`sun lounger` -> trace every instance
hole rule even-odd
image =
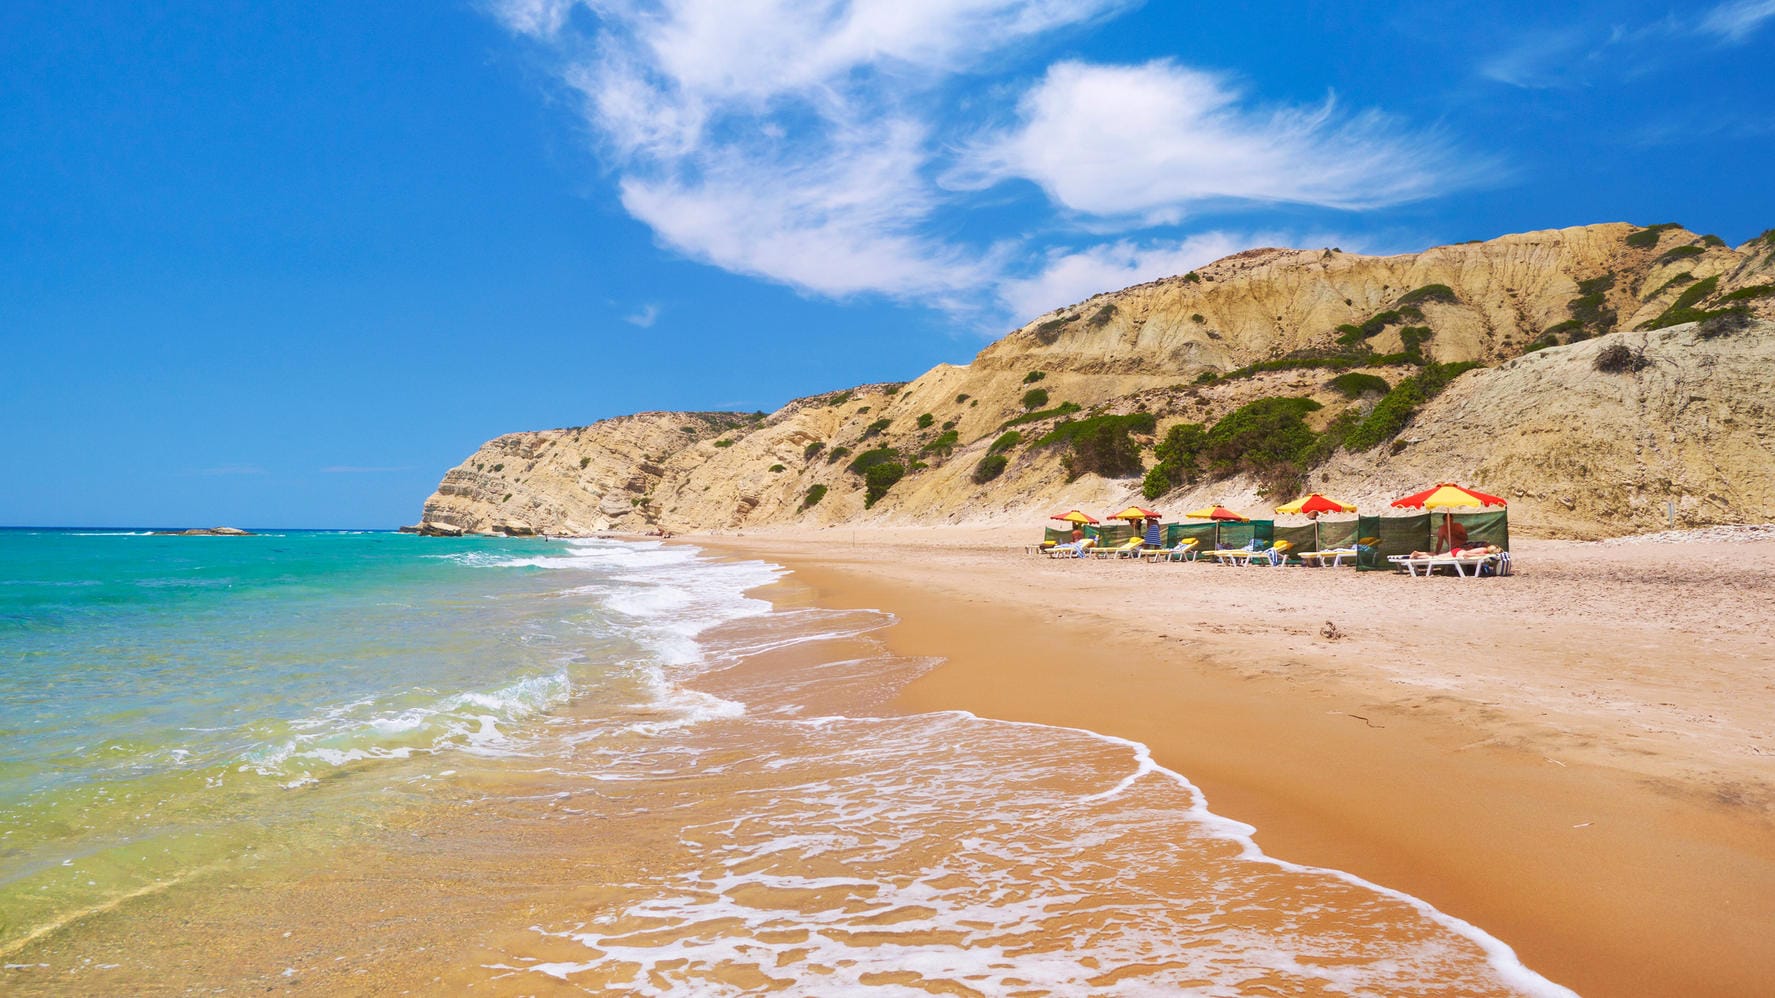
[[[1088,554],[1096,542],[1094,538],[1086,538],[1080,541],[1058,544],[1042,552],[1051,558],[1081,558]]]
[[[1427,577],[1440,568],[1451,568],[1461,577],[1479,577],[1487,565],[1494,569],[1491,574],[1506,575],[1510,574],[1509,558],[1507,552],[1464,555],[1446,554],[1430,556],[1412,555],[1392,555],[1387,560],[1397,568],[1402,568],[1415,577],[1421,574]]]
[[[1347,560],[1353,564],[1359,553],[1358,549],[1351,547],[1305,552],[1301,552],[1298,556],[1304,564],[1316,567],[1339,567]]]
[[[1140,557],[1155,563],[1159,561],[1180,561],[1193,560],[1196,556],[1197,538],[1185,538],[1180,544],[1167,548],[1147,548],[1138,553]]]
[[[1139,537],[1132,537],[1121,544],[1113,547],[1092,549],[1089,553],[1094,557],[1100,558],[1117,557],[1137,557],[1143,545],[1143,540]]]

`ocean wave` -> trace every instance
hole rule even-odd
[[[337,770],[370,760],[406,759],[415,755],[459,751],[486,755],[517,754],[522,748],[511,730],[568,702],[573,690],[566,672],[529,677],[492,691],[463,691],[426,704],[393,708],[372,697],[337,706],[285,724],[280,735],[267,739],[243,755],[238,768],[302,785],[314,781],[317,770]]]

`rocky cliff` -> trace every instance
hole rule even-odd
[[[1305,485],[1372,506],[1439,480],[1462,480],[1511,498],[1517,529],[1587,537],[1666,525],[1674,502],[1679,526],[1775,520],[1775,418],[1767,404],[1775,373],[1775,233],[1734,248],[1675,226],[1609,224],[1515,235],[1399,256],[1369,257],[1332,250],[1247,250],[1190,273],[1098,296],[1037,318],[984,349],[970,366],[940,365],[906,385],[871,385],[798,400],[769,415],[645,413],[572,429],[508,434],[489,442],[446,475],[423,513],[438,528],[489,531],[711,530],[786,523],[1037,521],[1052,507],[1108,508],[1136,498],[1172,427],[1197,423],[1210,435],[1254,416],[1266,399],[1309,398],[1308,436],[1293,454],[1258,469],[1218,467],[1147,485],[1162,511],[1214,499],[1256,512],[1283,500],[1273,492]]]

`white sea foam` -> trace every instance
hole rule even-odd
[[[1503,942],[1424,901],[1345,873],[1274,860],[1256,847],[1251,826],[1214,814],[1193,783],[1158,764],[1144,744],[1076,729],[982,719],[962,711],[908,717],[758,716],[748,718],[750,757],[728,764],[751,775],[734,794],[734,816],[683,830],[695,866],[659,883],[633,885],[637,899],[576,926],[536,926],[537,934],[587,946],[585,961],[521,957],[489,966],[502,973],[538,973],[577,984],[623,966],[640,969],[613,982],[628,994],[738,993],[710,983],[716,970],[743,967],[802,991],[927,995],[938,981],[987,992],[1243,995],[1249,982],[1343,994],[1434,994],[1446,987],[1482,992],[1568,997],[1572,993],[1526,968]],[[599,782],[670,778],[667,755],[652,755],[654,768],[641,772],[611,756]],[[1340,930],[1341,920],[1394,927],[1368,938]],[[825,620],[818,611],[798,617],[792,630],[816,636]],[[765,648],[793,640],[746,638],[737,644]],[[808,668],[843,670],[871,663],[844,660]],[[1101,773],[1095,786],[1069,787],[1083,774]],[[888,982],[910,971],[924,980],[908,986]],[[867,633],[854,620],[834,634]],[[698,764],[698,750],[682,745],[685,761]]]
[[[298,775],[297,786],[307,783],[315,764],[338,769],[369,760],[410,758],[414,755],[456,750],[479,754],[505,754],[518,750],[502,727],[516,726],[568,701],[572,686],[564,673],[528,677],[493,691],[467,691],[445,696],[429,704],[393,709],[372,698],[336,705],[288,723],[286,736],[263,745],[245,754],[241,768],[277,778]]]

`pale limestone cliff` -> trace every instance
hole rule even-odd
[[[1063,414],[1014,426],[1022,435],[1000,477],[978,485],[973,473],[1034,388],[1087,414],[1144,410],[1158,417],[1154,441],[1179,421],[1209,424],[1248,401],[1281,394],[1312,397],[1326,407],[1313,417],[1320,428],[1347,407],[1372,408],[1375,398],[1349,400],[1328,387],[1333,368],[1234,371],[1257,363],[1355,356],[1392,384],[1417,369],[1404,354],[1413,339],[1425,360],[1481,362],[1421,410],[1395,441],[1361,454],[1336,453],[1311,475],[1314,488],[1364,501],[1364,509],[1436,481],[1456,478],[1511,497],[1518,529],[1589,537],[1663,526],[1673,501],[1679,525],[1775,520],[1774,416],[1763,404],[1774,379],[1775,325],[1766,323],[1708,338],[1688,324],[1640,333],[1638,327],[1684,318],[1673,306],[1712,311],[1733,307],[1775,319],[1775,244],[1767,237],[1734,248],[1683,230],[1611,224],[1524,234],[1393,257],[1368,257],[1329,250],[1252,250],[1184,275],[1110,293],[1043,316],[988,347],[968,366],[940,365],[904,386],[874,385],[798,400],[761,419],[726,413],[646,413],[572,429],[509,434],[491,441],[450,472],[424,507],[424,520],[474,531],[718,530],[786,523],[1036,521],[1053,506],[1101,510],[1139,497],[1139,480],[1069,479],[1058,448],[1032,446]],[[910,471],[868,510],[862,478],[846,468],[857,453],[886,445]],[[1257,512],[1277,502],[1232,479],[1160,497],[1166,511],[1214,499]],[[1616,342],[1644,351],[1650,366],[1611,376],[1594,370],[1596,353]]]

